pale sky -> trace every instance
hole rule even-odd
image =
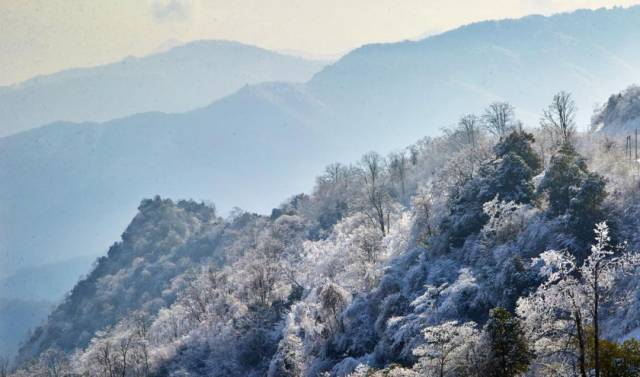
[[[337,56],[363,44],[375,42],[388,42],[410,39],[481,20],[519,17],[528,14],[549,14],[581,8],[593,8],[639,4],[640,0],[492,0],[488,1],[474,0],[463,1],[449,0],[0,0],[0,85],[16,83],[40,74],[52,73],[66,68],[90,66],[112,62],[129,55],[144,55],[157,50],[161,46],[202,39],[221,39],[232,40],[280,51],[295,51],[317,56]]]

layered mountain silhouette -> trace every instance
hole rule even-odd
[[[101,254],[132,217],[141,198],[157,194],[175,198],[193,198],[213,201],[224,212],[235,206],[266,213],[288,195],[311,188],[316,172],[331,161],[350,161],[370,149],[390,151],[456,122],[463,113],[477,112],[492,101],[509,99],[516,107],[518,116],[527,124],[534,123],[555,92],[566,90],[574,94],[579,110],[579,124],[585,129],[596,104],[640,79],[640,50],[626,48],[640,39],[640,7],[577,12],[549,17],[533,16],[520,19],[477,23],[419,41],[363,46],[321,71],[306,83],[265,83],[250,85],[197,110],[176,114],[151,112],[100,123],[59,122],[0,139],[0,220],[2,224],[0,265],[5,266],[5,274],[23,267],[79,256]],[[189,90],[140,71],[127,79],[103,78],[114,85],[101,100],[89,95],[74,100],[75,115],[50,114],[60,119],[79,120],[94,114],[98,120],[118,114],[104,110],[134,93],[140,82],[156,83],[152,90],[169,102],[150,102],[166,112],[186,109],[181,96],[207,103],[233,89],[210,89],[216,85],[206,81]],[[89,85],[80,76],[83,70],[63,74],[79,85]],[[7,100],[6,88],[0,98],[0,108],[18,108]],[[47,103],[35,97],[22,103],[37,107]],[[169,52],[177,61],[185,50],[175,49]],[[314,69],[307,67],[294,77],[310,75]],[[50,91],[65,99],[63,86]],[[25,125],[49,120],[36,117]],[[290,70],[284,62],[277,69]],[[119,63],[135,65],[137,60]]]
[[[37,77],[22,83],[0,88],[0,137],[57,121],[104,121],[147,111],[183,112],[207,105],[217,99],[230,94],[245,85],[278,80],[296,82],[305,82],[327,62],[313,61],[277,53],[252,46],[226,41],[197,41],[144,57],[130,57],[115,63],[89,68],[72,69],[50,75]]]

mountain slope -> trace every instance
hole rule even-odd
[[[29,329],[32,329],[41,324],[43,320],[54,306],[53,302],[25,299],[0,298],[0,353],[5,357],[10,358],[14,357],[18,349],[19,344],[30,336]]]
[[[46,326],[37,329],[29,341],[21,348],[22,357],[37,354],[50,347],[70,351],[79,346],[85,346],[92,334],[137,311],[152,313],[175,300],[175,290],[184,286],[185,282],[172,280],[192,268],[209,263],[220,265],[231,255],[222,251],[234,237],[234,227],[226,227],[215,213],[215,209],[199,203],[183,201],[177,203],[157,198],[142,201],[138,213],[122,235],[122,240],[109,249],[108,256],[100,258],[92,272],[78,283],[66,298],[49,316]]]
[[[599,131],[614,136],[625,137],[634,134],[640,126],[640,87],[636,86],[631,86],[623,91],[610,96],[608,100],[601,110],[594,114],[592,121],[592,130]]]
[[[281,201],[283,192],[301,192],[309,189],[311,182],[307,177],[324,166],[323,150],[336,150],[326,144],[328,139],[315,124],[301,124],[300,111],[308,114],[321,111],[321,105],[299,93],[305,88],[290,84],[264,84],[247,88],[209,107],[182,114],[148,113],[103,123],[57,123],[5,138],[0,138],[0,181],[5,182],[0,189],[0,278],[10,275],[11,281],[21,282],[20,271],[39,266],[63,262],[71,258],[95,259],[118,236],[134,213],[140,198],[160,194],[173,197],[187,197],[200,199],[225,198],[220,207],[227,212],[232,204],[268,212]],[[68,291],[79,276],[75,275],[65,279],[52,279],[45,285],[31,285],[30,295],[50,301],[59,299],[58,294],[51,296],[51,292]],[[15,284],[0,284],[0,299],[16,296]],[[30,327],[45,318],[39,311],[34,319],[24,323]],[[6,344],[17,344],[16,339],[7,339]],[[289,98],[297,98],[293,107]]]
[[[41,300],[60,300],[68,290],[63,288],[71,286],[77,282],[80,277],[87,273],[96,257],[76,257],[56,263],[48,264],[20,270],[4,279],[0,279],[0,291],[5,292],[5,298],[32,300],[36,301]]]
[[[38,77],[19,84],[0,88],[0,117],[3,121],[0,127],[0,136],[5,136],[56,121],[104,121],[137,113],[151,111],[182,112],[206,105],[217,99],[232,93],[245,85],[277,80],[299,82],[304,82],[321,69],[324,63],[283,55],[255,47],[232,42],[218,41],[200,41],[173,48],[168,51],[139,58],[130,57],[115,63],[91,68],[73,69],[50,75]]]
[[[591,313],[582,305],[589,295],[583,270],[571,269],[576,258],[597,254],[626,253],[607,260],[608,265],[628,263],[624,269],[603,271],[601,337],[610,343],[637,333],[639,299],[637,294],[640,259],[615,246],[623,241],[631,251],[639,249],[637,189],[627,183],[633,175],[619,156],[600,147],[602,140],[581,133],[575,136],[575,147],[558,148],[545,168],[538,153],[541,147],[532,134],[519,130],[498,140],[479,130],[477,143],[453,133],[412,144],[401,175],[396,160],[369,153],[361,161],[378,161],[380,169],[337,165],[320,176],[312,192],[289,199],[268,217],[238,212],[226,220],[216,217],[212,207],[190,201],[145,200],[121,239],[108,253],[20,349],[21,377],[50,367],[52,348],[68,352],[53,359],[78,375],[215,376],[339,376],[425,376],[446,368],[448,376],[487,376],[495,368],[496,348],[515,343],[510,337],[496,344],[491,328],[495,311],[500,309],[522,327],[517,339],[528,355],[523,363],[534,375],[557,376],[560,369],[574,375],[578,352],[571,311],[562,309],[569,301],[583,307],[587,327],[593,323]],[[434,353],[421,352],[425,347],[442,342],[473,348],[470,352],[451,352],[447,363],[433,363]],[[583,232],[603,219],[612,226],[597,225],[606,233],[592,249],[593,236]],[[567,274],[570,296],[555,285],[562,271]],[[469,331],[450,340],[450,335],[462,323]],[[541,291],[546,292],[541,303],[530,304]],[[556,198],[559,190],[570,192],[564,200]],[[383,217],[371,217],[379,208],[382,200]],[[583,195],[595,186],[599,195]],[[426,337],[428,328],[440,338]],[[384,194],[372,198],[371,189]]]
[[[640,52],[633,47],[640,36],[640,6],[624,9],[581,11],[548,17],[532,16],[514,20],[490,21],[470,25],[416,42],[370,45],[359,48],[314,76],[309,84],[311,91],[343,118],[346,124],[360,124],[374,130],[377,137],[375,147],[385,148],[390,141],[396,146],[406,144],[425,133],[432,133],[444,126],[455,123],[461,114],[480,111],[491,101],[510,101],[516,108],[517,115],[528,125],[535,125],[554,94],[563,89],[573,94],[579,110],[578,123],[583,130],[588,126],[593,107],[609,95],[640,79]]]
[[[508,100],[517,106],[517,114],[528,124],[534,123],[555,92],[568,89],[576,98],[581,126],[586,125],[595,103],[635,81],[640,81],[640,51],[635,47],[640,37],[640,6],[626,9],[583,11],[549,17],[534,16],[516,20],[494,21],[474,24],[419,41],[363,46],[319,73],[306,84],[271,83],[247,86],[205,108],[178,114],[146,113],[102,123],[57,123],[0,139],[0,224],[0,277],[21,268],[86,255],[98,255],[111,242],[134,214],[139,198],[156,195],[214,200],[225,211],[236,205],[251,210],[266,212],[289,194],[310,189],[316,172],[331,161],[351,161],[370,148],[385,152],[407,145],[423,135],[434,135],[441,127],[455,123],[463,113],[477,112],[493,100]],[[175,98],[176,89],[154,86],[156,90]]]
[[[0,291],[2,295],[0,299],[0,347],[0,353],[6,357],[12,357],[26,337],[28,331],[37,327],[45,319],[51,308],[58,304],[71,287],[84,275],[90,270],[92,262],[96,259],[93,255],[89,257],[79,257],[55,263],[22,269],[5,278],[0,280]]]
[[[253,210],[268,211],[280,198],[312,184],[313,168],[338,160],[351,160],[368,149],[390,151],[456,122],[461,114],[479,111],[491,101],[509,99],[527,125],[537,122],[540,113],[555,92],[565,90],[572,92],[577,102],[580,126],[587,126],[593,105],[636,80],[640,81],[640,50],[631,47],[640,39],[640,6],[624,9],[581,11],[549,17],[533,16],[521,19],[477,23],[419,41],[367,46],[357,49],[321,72],[305,85],[273,84],[249,86],[207,108],[177,115],[145,114],[102,124],[54,124],[39,130],[0,140],[0,177],[9,184],[0,188],[0,200],[6,203],[0,214],[8,226],[1,248],[13,251],[8,264],[15,264],[16,255],[30,255],[42,249],[52,256],[68,248],[64,240],[78,240],[81,233],[93,239],[80,250],[66,250],[64,257],[98,253],[126,222],[139,198],[156,194],[213,199],[224,209],[236,205]],[[180,48],[145,59],[182,62],[182,55],[206,43]],[[36,232],[25,238],[20,229],[35,228]],[[59,216],[78,224],[61,224]],[[283,182],[298,182],[293,188]],[[264,202],[256,197],[266,193]]]
[[[159,195],[205,199],[221,198],[221,209],[230,210],[232,204],[266,212],[279,203],[283,192],[304,190],[310,188],[309,169],[318,170],[326,161],[318,158],[327,144],[328,138],[314,125],[301,122],[299,111],[309,115],[322,110],[320,104],[306,100],[295,85],[266,84],[248,88],[211,106],[183,114],[147,113],[100,124],[92,123],[79,124],[57,123],[0,140],[0,180],[9,183],[0,187],[0,222],[6,225],[0,255],[5,274],[25,266],[48,263],[83,255],[97,255],[120,231],[132,215],[140,198]],[[291,106],[289,97],[303,98]]]

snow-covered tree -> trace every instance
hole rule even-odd
[[[543,111],[543,115],[540,121],[541,128],[549,134],[556,145],[570,144],[575,133],[575,125],[576,107],[570,93],[562,91],[554,95],[551,103],[546,110]]]
[[[521,131],[515,131],[508,137],[504,138],[494,147],[495,157],[483,164],[477,176],[470,180],[451,197],[450,204],[450,216],[442,222],[441,229],[449,234],[452,245],[459,246],[465,241],[468,236],[479,231],[488,219],[483,209],[483,205],[497,196],[502,200],[518,203],[531,203],[535,198],[535,192],[532,180],[535,170],[539,168],[539,161],[529,146],[533,139],[530,135]]]
[[[383,236],[388,232],[392,208],[392,204],[390,199],[388,183],[388,174],[385,159],[375,152],[371,152],[364,155],[361,160],[361,173],[363,181],[364,194],[363,212],[369,217],[372,222],[378,226]]]
[[[593,239],[592,229],[596,223],[604,220],[601,206],[606,194],[605,187],[606,181],[599,174],[590,172],[584,159],[571,144],[565,142],[551,159],[550,163],[539,186],[539,190],[547,194],[550,214],[557,216],[568,214],[569,231],[586,244]]]
[[[526,228],[537,212],[535,208],[527,204],[519,204],[512,201],[507,202],[500,200],[498,195],[495,198],[483,204],[483,211],[489,218],[483,229],[483,238],[488,242],[495,244],[505,243],[516,238],[518,234]]]
[[[482,120],[485,127],[489,132],[498,137],[502,137],[505,136],[518,126],[515,117],[514,107],[510,104],[506,102],[494,102],[486,108],[482,116]]]
[[[302,341],[298,335],[289,333],[286,337],[279,342],[278,350],[271,362],[268,373],[268,377],[295,377],[303,375],[305,370],[304,361],[304,347]]]
[[[420,374],[440,377],[460,375],[465,363],[469,358],[471,350],[479,340],[480,334],[475,323],[473,322],[460,323],[456,321],[448,321],[439,325],[425,328],[422,333],[424,337],[424,344],[414,350],[415,354],[420,357],[416,369]]]
[[[553,365],[569,361],[577,364],[581,377],[587,377],[590,372],[587,368],[587,348],[589,341],[594,343],[594,363],[593,374],[600,376],[599,359],[599,346],[603,307],[607,306],[611,309],[625,303],[616,300],[617,293],[614,289],[617,283],[640,265],[639,255],[626,252],[617,252],[610,244],[609,230],[606,223],[598,223],[595,230],[596,240],[591,248],[591,252],[581,265],[577,265],[575,257],[565,251],[547,251],[534,260],[534,266],[540,265],[539,271],[546,279],[535,293],[518,301],[518,314],[525,318],[527,331],[541,360],[551,360]],[[588,328],[594,329],[589,336]]]

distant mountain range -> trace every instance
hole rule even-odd
[[[164,50],[146,57],[126,59],[120,62],[92,68],[73,69],[47,76],[37,77],[20,84],[0,88],[0,161],[2,181],[0,199],[0,341],[0,355],[12,355],[29,328],[34,328],[45,318],[51,306],[59,301],[118,234],[141,198],[151,194],[161,171],[158,158],[168,161],[174,154],[160,144],[153,145],[156,151],[145,150],[146,138],[153,139],[153,129],[130,129],[136,135],[128,147],[120,144],[130,136],[118,134],[124,130],[95,124],[78,125],[58,123],[33,130],[37,126],[57,121],[102,121],[148,111],[181,112],[207,105],[250,84],[278,80],[303,83],[327,63],[307,60],[238,43],[221,41],[200,41]],[[131,118],[130,122],[152,123],[171,115],[150,114]],[[139,149],[138,157],[128,161],[135,149]],[[166,143],[173,130],[161,137]],[[161,191],[167,185],[157,184]],[[128,214],[117,214],[122,209]]]
[[[335,160],[351,160],[370,148],[385,151],[399,148],[424,135],[433,135],[465,113],[479,110],[493,100],[511,100],[525,123],[535,122],[554,93],[562,89],[573,93],[578,104],[580,125],[587,126],[596,102],[640,79],[640,49],[632,48],[640,38],[640,7],[581,11],[549,17],[532,16],[521,19],[477,23],[419,41],[363,46],[321,71],[305,84],[279,83],[250,85],[203,108],[180,114],[148,113],[102,123],[58,123],[0,139],[0,178],[4,183],[0,190],[2,224],[7,224],[1,247],[3,263],[9,271],[22,266],[101,252],[124,226],[141,198],[156,194],[212,200],[223,210],[236,206],[266,212],[286,195],[311,187],[315,170]],[[99,92],[113,103],[92,95],[74,99],[72,108],[98,118],[114,115],[105,110],[93,111],[95,105],[104,110],[115,103],[142,100],[138,83],[170,102],[150,101],[167,112],[210,100],[233,89],[231,84],[211,89],[218,77],[275,78],[279,72],[291,79],[309,77],[318,65],[237,44],[199,42],[146,58],[136,59],[92,70],[75,70],[23,84],[23,90],[59,83],[60,87],[50,86],[52,95],[63,98],[76,85],[92,86],[96,79],[110,90]],[[48,102],[34,97],[28,103],[35,111]],[[216,76],[202,73],[217,62]],[[0,107],[9,107],[6,97],[0,97]],[[167,66],[173,66],[173,73],[162,73]]]
[[[557,91],[564,90],[573,93],[578,109],[578,122],[581,129],[587,129],[594,109],[610,95],[640,80],[640,50],[634,48],[640,35],[640,7],[590,11],[584,10],[549,17],[531,16],[515,20],[491,21],[473,24],[420,41],[365,46],[354,51],[316,75],[308,85],[314,93],[349,125],[354,135],[371,135],[368,147],[385,149],[405,144],[418,137],[436,132],[442,127],[454,124],[463,113],[479,112],[491,101],[510,101],[516,108],[517,115],[527,124],[537,125],[541,114]]]
[[[520,19],[477,23],[416,42],[368,45],[351,52],[304,83],[278,82],[241,86],[248,82],[271,80],[303,81],[319,69],[319,64],[230,43],[199,42],[146,58],[134,59],[92,70],[74,70],[55,76],[35,79],[22,85],[0,90],[0,117],[10,127],[3,127],[4,135],[54,120],[102,120],[146,110],[181,111],[218,100],[205,107],[177,114],[149,112],[100,123],[61,122],[0,138],[0,233],[0,277],[21,268],[104,252],[133,216],[140,199],[158,194],[168,197],[212,200],[224,212],[235,206],[266,213],[288,195],[310,189],[317,171],[332,161],[352,161],[368,150],[390,151],[404,146],[422,136],[437,134],[442,127],[453,124],[464,113],[477,112],[493,100],[509,100],[516,106],[519,117],[526,123],[535,123],[555,92],[563,89],[573,93],[579,108],[579,124],[586,129],[596,104],[640,79],[640,7],[576,12],[549,17],[533,16]],[[228,55],[210,52],[224,50]]]
[[[3,295],[0,299],[0,355],[10,357],[16,350],[19,343],[25,339],[29,330],[37,327],[46,317],[50,310],[61,302],[70,287],[76,284],[82,276],[87,274],[95,257],[80,257],[56,263],[22,269],[5,278],[0,280],[0,291]]]
[[[86,121],[104,121],[147,111],[181,112],[207,105],[215,100],[232,93],[245,85],[268,81],[278,81],[305,82],[327,63],[304,59],[234,42],[220,41],[198,41],[140,58],[130,57],[115,63],[89,68],[72,69],[50,75],[37,77],[19,84],[0,88],[0,136],[6,136],[14,133],[57,121],[81,122]]]
[[[118,236],[132,215],[141,199],[159,194],[170,197],[189,197],[213,201],[226,211],[234,205],[263,212],[278,204],[285,192],[298,192],[308,189],[312,183],[307,177],[324,165],[323,153],[337,149],[327,144],[331,137],[311,123],[305,123],[303,115],[318,118],[323,110],[321,105],[303,94],[304,87],[292,85],[264,84],[245,89],[206,108],[181,114],[146,113],[104,123],[58,123],[0,139],[0,181],[5,182],[0,189],[0,222],[5,223],[0,261],[6,272],[36,264],[50,263],[82,255],[98,255]]]

